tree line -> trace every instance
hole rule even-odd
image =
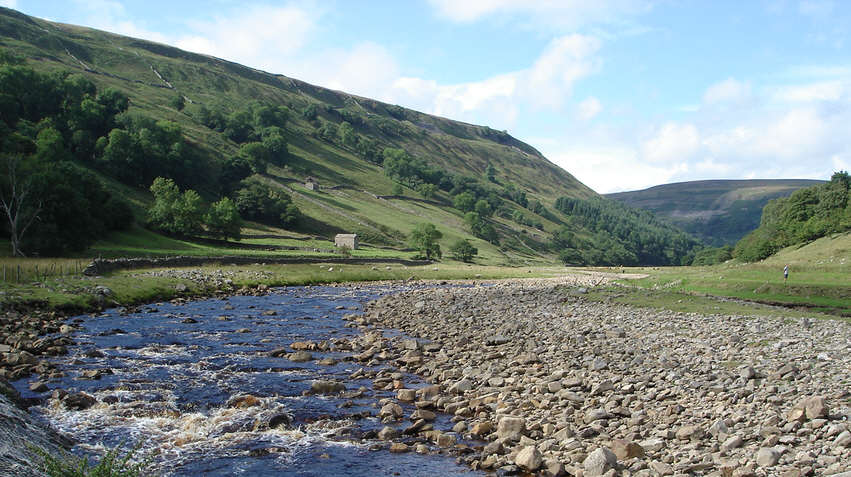
[[[678,229],[657,219],[651,212],[629,207],[616,201],[599,198],[585,200],[561,196],[555,203],[555,209],[567,216],[567,224],[553,234],[552,243],[564,263],[579,265],[682,265],[691,263],[699,242]],[[576,233],[584,228],[588,235]]]

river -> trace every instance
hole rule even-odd
[[[380,399],[396,396],[393,390],[374,390],[372,378],[350,376],[378,370],[347,359],[348,354],[333,345],[357,337],[360,331],[345,324],[344,314],[358,313],[366,302],[403,287],[360,286],[342,287],[317,286],[276,289],[264,296],[239,296],[143,306],[131,312],[119,308],[69,319],[77,328],[68,354],[54,359],[64,376],[47,381],[49,388],[87,392],[99,402],[86,410],[69,410],[48,392],[34,393],[27,388],[36,377],[14,383],[24,396],[45,399],[31,411],[79,443],[71,450],[78,455],[95,455],[116,446],[126,450],[137,446],[136,455],[149,459],[153,471],[170,476],[273,475],[277,476],[482,475],[456,463],[456,458],[431,445],[428,454],[388,452],[386,443],[373,437],[385,424],[377,417]],[[301,341],[330,343],[325,351],[310,351],[314,359],[303,363],[269,355],[271,351]],[[315,379],[344,382],[346,389],[341,393],[314,395],[307,393]],[[453,425],[448,416],[438,416],[433,427],[449,432]],[[407,388],[426,385],[416,376],[399,376]],[[411,422],[404,419],[391,425],[401,430]],[[414,407],[403,405],[407,417]]]

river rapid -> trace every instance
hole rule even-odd
[[[431,445],[428,454],[387,452],[387,443],[376,439],[376,432],[386,425],[377,417],[381,400],[395,396],[393,390],[376,390],[369,372],[388,368],[369,367],[346,358],[351,354],[340,344],[356,338],[360,334],[342,316],[360,312],[366,302],[409,286],[330,286],[278,288],[263,296],[238,296],[142,306],[135,310],[113,309],[94,315],[82,315],[68,320],[76,328],[68,354],[54,359],[62,375],[46,381],[50,389],[37,394],[28,389],[35,377],[13,383],[24,396],[44,399],[30,410],[77,443],[72,452],[81,455],[98,455],[108,448],[136,449],[136,456],[149,460],[152,471],[169,476],[273,475],[277,476],[484,475],[457,464],[454,457]],[[304,340],[321,344],[308,361],[296,362],[272,352]],[[51,390],[88,393],[98,400],[93,406],[79,410],[69,409]],[[311,395],[311,384],[318,379],[344,383],[344,392]],[[425,386],[416,376],[406,374],[393,376],[410,388]],[[448,416],[439,416],[433,424],[436,430],[450,431],[453,425]],[[394,423],[400,431],[409,423],[404,420]],[[408,416],[414,407],[403,405]]]

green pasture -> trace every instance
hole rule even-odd
[[[762,262],[746,264],[733,261],[710,267],[697,267],[635,268],[630,271],[647,274],[646,278],[628,281],[628,285],[648,290],[675,293],[711,295],[734,298],[762,303],[851,317],[851,235],[846,233],[820,239],[805,246],[788,248]],[[788,263],[790,272],[788,281],[784,281],[783,269]]]

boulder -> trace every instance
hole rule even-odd
[[[412,389],[399,389],[397,392],[397,399],[404,402],[411,402],[415,401],[416,397],[416,390]]]
[[[311,383],[311,387],[310,392],[316,394],[326,394],[339,392],[345,390],[345,384],[336,381],[326,380],[316,380]]]
[[[314,358],[311,353],[306,351],[297,351],[287,355],[287,359],[293,362],[306,362],[310,361]]]
[[[233,397],[227,402],[227,407],[232,408],[245,408],[257,406],[261,404],[261,400],[253,395],[242,395]]]
[[[526,428],[525,423],[525,419],[521,417],[509,416],[504,416],[498,421],[497,436],[501,438],[519,438],[519,436],[525,432]]]
[[[617,456],[611,451],[604,447],[599,447],[588,455],[583,462],[584,476],[589,477],[602,476],[617,465]]]
[[[625,460],[637,457],[642,457],[644,454],[644,449],[639,444],[629,440],[619,439],[614,439],[611,444],[611,450],[619,460]]]
[[[543,458],[541,454],[535,446],[527,446],[520,451],[514,459],[515,464],[529,471],[536,471],[543,463]]]
[[[775,465],[779,462],[781,455],[779,451],[773,448],[762,448],[755,454],[755,459],[757,463],[760,467],[771,467]]]
[[[89,408],[97,402],[96,398],[84,392],[76,392],[78,393],[69,394],[64,397],[63,403],[66,408],[76,410],[84,410]]]

